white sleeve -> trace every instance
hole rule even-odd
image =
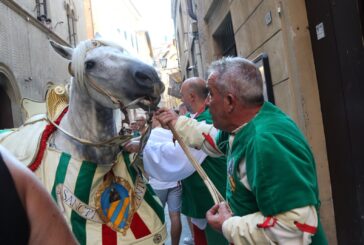
[[[228,241],[236,245],[245,244],[282,244],[293,245],[300,244],[305,245],[311,243],[311,237],[313,236],[318,224],[318,219],[315,207],[311,206],[305,206],[307,207],[298,208],[270,217],[264,217],[261,212],[255,213],[240,217],[234,216],[228,219],[223,223],[222,230],[224,235]],[[310,227],[310,229],[304,229],[301,227]]]
[[[164,142],[148,141],[144,149],[143,154],[144,170],[152,177],[160,181],[168,182],[181,180],[189,176],[194,173],[195,169],[188,159],[184,152],[178,143],[168,142]],[[197,161],[201,164],[207,156],[203,151],[189,148],[191,153]]]
[[[188,146],[203,150],[207,155],[214,157],[219,157],[224,154],[217,148],[215,140],[218,130],[211,125],[204,122],[199,122],[196,120],[182,116],[180,116],[177,121],[175,126],[176,130],[183,140]]]

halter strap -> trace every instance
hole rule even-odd
[[[87,82],[98,92],[106,96],[115,104],[121,104],[121,101],[115,97],[109,92],[96,84],[94,80],[87,75],[85,77]]]
[[[132,138],[131,136],[120,135],[104,141],[100,142],[94,142],[84,139],[75,136],[69,132],[59,126],[52,120],[47,115],[47,119],[52,125],[71,138],[77,141],[82,144],[94,146],[98,147],[116,145],[121,145],[126,142]],[[113,96],[110,92],[99,86],[97,84],[91,77],[85,74],[85,79],[89,85],[99,93],[107,97],[111,100],[113,104],[117,104],[122,111],[126,109],[131,106],[132,106],[146,98],[142,97],[138,98],[125,105],[122,102],[122,101]],[[92,40],[93,47],[89,48],[87,52],[93,49],[104,45],[103,43],[97,40]],[[71,66],[70,62],[68,68],[71,75],[74,76],[74,73]],[[87,93],[88,91],[86,87]]]

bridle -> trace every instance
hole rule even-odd
[[[111,138],[104,141],[98,142],[94,142],[74,136],[74,135],[62,128],[47,116],[48,121],[59,130],[66,135],[76,141],[82,144],[87,145],[98,147],[104,147],[116,145],[121,145],[125,143],[130,140],[133,136],[125,135],[119,135]],[[125,115],[123,116],[128,117],[128,113],[125,113],[126,109],[132,106],[145,99],[144,97],[137,98],[126,105],[124,105],[122,101],[113,96],[110,92],[99,86],[96,83],[92,78],[85,74],[84,78],[87,83],[94,89],[99,93],[110,99],[112,103],[118,105],[121,110]],[[141,139],[140,146],[145,145],[150,132],[151,124],[152,120],[149,120],[147,120],[148,127],[147,132],[148,136],[146,139],[145,137]],[[106,46],[100,41],[96,40],[92,40],[93,47],[89,48],[87,52],[91,50],[100,46]],[[70,75],[74,77],[75,75],[70,62],[68,66],[68,70]],[[148,113],[150,119],[153,113],[150,107]],[[142,141],[145,141],[143,144]]]

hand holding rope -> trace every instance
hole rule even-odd
[[[208,189],[213,200],[215,204],[217,204],[225,201],[223,197],[213,183],[204,170],[201,166],[193,156],[187,146],[174,127],[172,121],[173,121],[172,117],[170,117],[167,124],[168,127],[171,131],[174,137],[178,142],[185,153],[187,157],[202,179],[204,183]]]

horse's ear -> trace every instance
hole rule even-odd
[[[50,39],[50,43],[54,50],[59,54],[66,59],[70,60],[72,59],[73,49],[65,46],[63,46],[51,40]]]

